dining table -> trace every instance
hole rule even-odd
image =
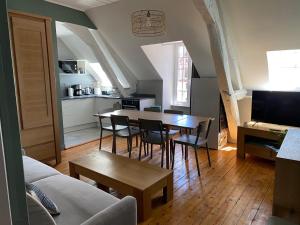
[[[121,109],[123,110],[118,110],[106,113],[100,114],[95,114],[94,116],[102,118],[109,118],[113,115],[120,116],[127,116],[131,123],[135,123],[138,124],[138,119],[157,120],[162,121],[164,127],[166,132],[166,168],[169,169],[170,167],[170,149],[169,138],[170,140],[169,132],[171,127],[175,127],[189,130],[198,128],[199,123],[207,121],[210,118],[206,117],[189,115],[183,115],[171,114],[159,112],[140,111],[134,110],[129,110]]]

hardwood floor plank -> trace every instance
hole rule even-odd
[[[196,163],[193,149],[189,149],[189,159],[185,161],[181,154],[181,146],[177,146],[176,153],[174,171],[174,199],[167,204],[163,204],[160,200],[163,192],[159,192],[154,196],[152,217],[140,225],[167,225],[176,224],[181,225],[192,224],[213,225],[256,224],[254,225],[264,224],[271,214],[272,200],[274,181],[274,166],[272,162],[250,157],[245,160],[236,159],[236,150],[228,151],[210,151],[212,163],[212,167],[208,166],[206,151],[197,151],[200,163],[201,177],[198,177]],[[98,152],[99,141],[95,141],[87,144],[66,150],[62,154],[62,163],[56,166],[59,171],[65,174],[69,174],[68,161],[84,155]],[[154,149],[153,160],[148,157],[142,157],[142,161],[155,165],[160,166],[161,151],[157,145]],[[128,157],[126,140],[122,139],[117,139],[117,154]],[[103,150],[111,152],[112,142],[111,136],[103,140],[102,144]],[[132,158],[137,160],[138,156],[138,148],[133,147]],[[121,197],[119,194],[112,190],[111,194]],[[90,180],[83,178],[83,180],[93,184]]]

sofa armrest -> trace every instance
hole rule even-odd
[[[98,213],[80,225],[133,225],[137,225],[137,210],[136,199],[132,197],[128,196],[118,202]]]

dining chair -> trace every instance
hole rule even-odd
[[[129,120],[130,119],[126,116],[123,116],[111,115],[111,122],[113,130],[113,153],[116,154],[116,139],[117,137],[122,138],[126,138],[127,140],[127,145],[129,154],[129,158],[131,158],[132,146],[132,141],[133,137],[136,137],[138,140],[138,136],[140,133],[140,131],[138,127],[131,126]],[[125,129],[117,130],[118,126],[122,126],[126,127]]]
[[[143,111],[154,112],[161,112],[161,108],[159,107],[147,107],[143,109],[145,110]]]
[[[214,120],[214,118],[210,118],[203,122],[200,122],[197,129],[197,135],[195,136],[196,135],[185,134],[173,140],[173,142],[171,145],[171,149],[173,157],[172,158],[172,169],[174,169],[174,164],[176,144],[182,144],[186,146],[187,149],[189,145],[190,146],[193,147],[195,151],[195,156],[197,165],[198,175],[199,177],[200,175],[200,171],[197,153],[197,151],[201,146],[205,145],[206,148],[209,165],[210,166],[211,166],[211,162],[210,157],[208,145],[208,137],[212,121]]]
[[[180,115],[184,115],[184,112],[179,110],[168,109],[163,111],[165,112],[163,113],[169,114]],[[181,136],[183,133],[183,132],[181,128],[177,129],[176,128],[171,130],[170,129],[170,133],[173,133],[174,135],[178,133],[179,132]],[[181,146],[182,152],[182,156],[184,155],[184,151],[183,144]],[[172,139],[171,137],[170,143],[172,143]],[[174,132],[175,131],[177,132]]]
[[[113,128],[112,125],[106,126],[104,126],[103,120],[107,118],[105,117],[103,117],[99,115],[94,115],[97,116],[99,118],[100,128],[100,137],[99,150],[101,150],[102,145],[103,131],[113,132]],[[114,130],[118,130],[118,131],[128,128],[125,126],[118,126],[114,128],[116,129]]]
[[[145,151],[146,145],[151,144],[151,159],[153,156],[153,145],[159,145],[162,151],[161,158],[161,167],[163,167],[164,163],[164,158],[165,146],[166,138],[164,134],[163,133],[164,130],[162,121],[156,120],[151,120],[139,119],[140,135],[140,143],[139,156],[139,160],[141,160],[141,156],[142,146],[144,146],[145,153]]]

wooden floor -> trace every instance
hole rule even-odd
[[[154,201],[154,208],[152,217],[142,224],[144,225],[148,224],[165,225],[171,224],[186,225],[194,224],[211,225],[260,224],[264,224],[271,214],[272,200],[274,181],[274,163],[256,158],[249,157],[244,161],[236,158],[236,149],[232,146],[228,146],[221,151],[211,150],[212,168],[208,166],[206,151],[197,151],[200,159],[201,178],[198,177],[194,157],[194,153],[190,148],[188,161],[183,160],[180,147],[179,145],[176,153],[174,173],[174,200],[164,205],[159,202]],[[63,152],[62,155],[62,163],[55,167],[63,173],[69,174],[68,167],[68,161],[86,154],[93,152],[98,151],[98,142],[93,142],[88,144],[76,147]],[[145,158],[143,160],[158,166],[160,165],[160,148],[156,146],[153,159]],[[119,138],[117,142],[118,150],[118,154],[127,156],[126,141]],[[112,140],[110,137],[103,140],[103,150],[111,151],[111,146]],[[133,158],[137,159],[137,148],[134,148]]]

